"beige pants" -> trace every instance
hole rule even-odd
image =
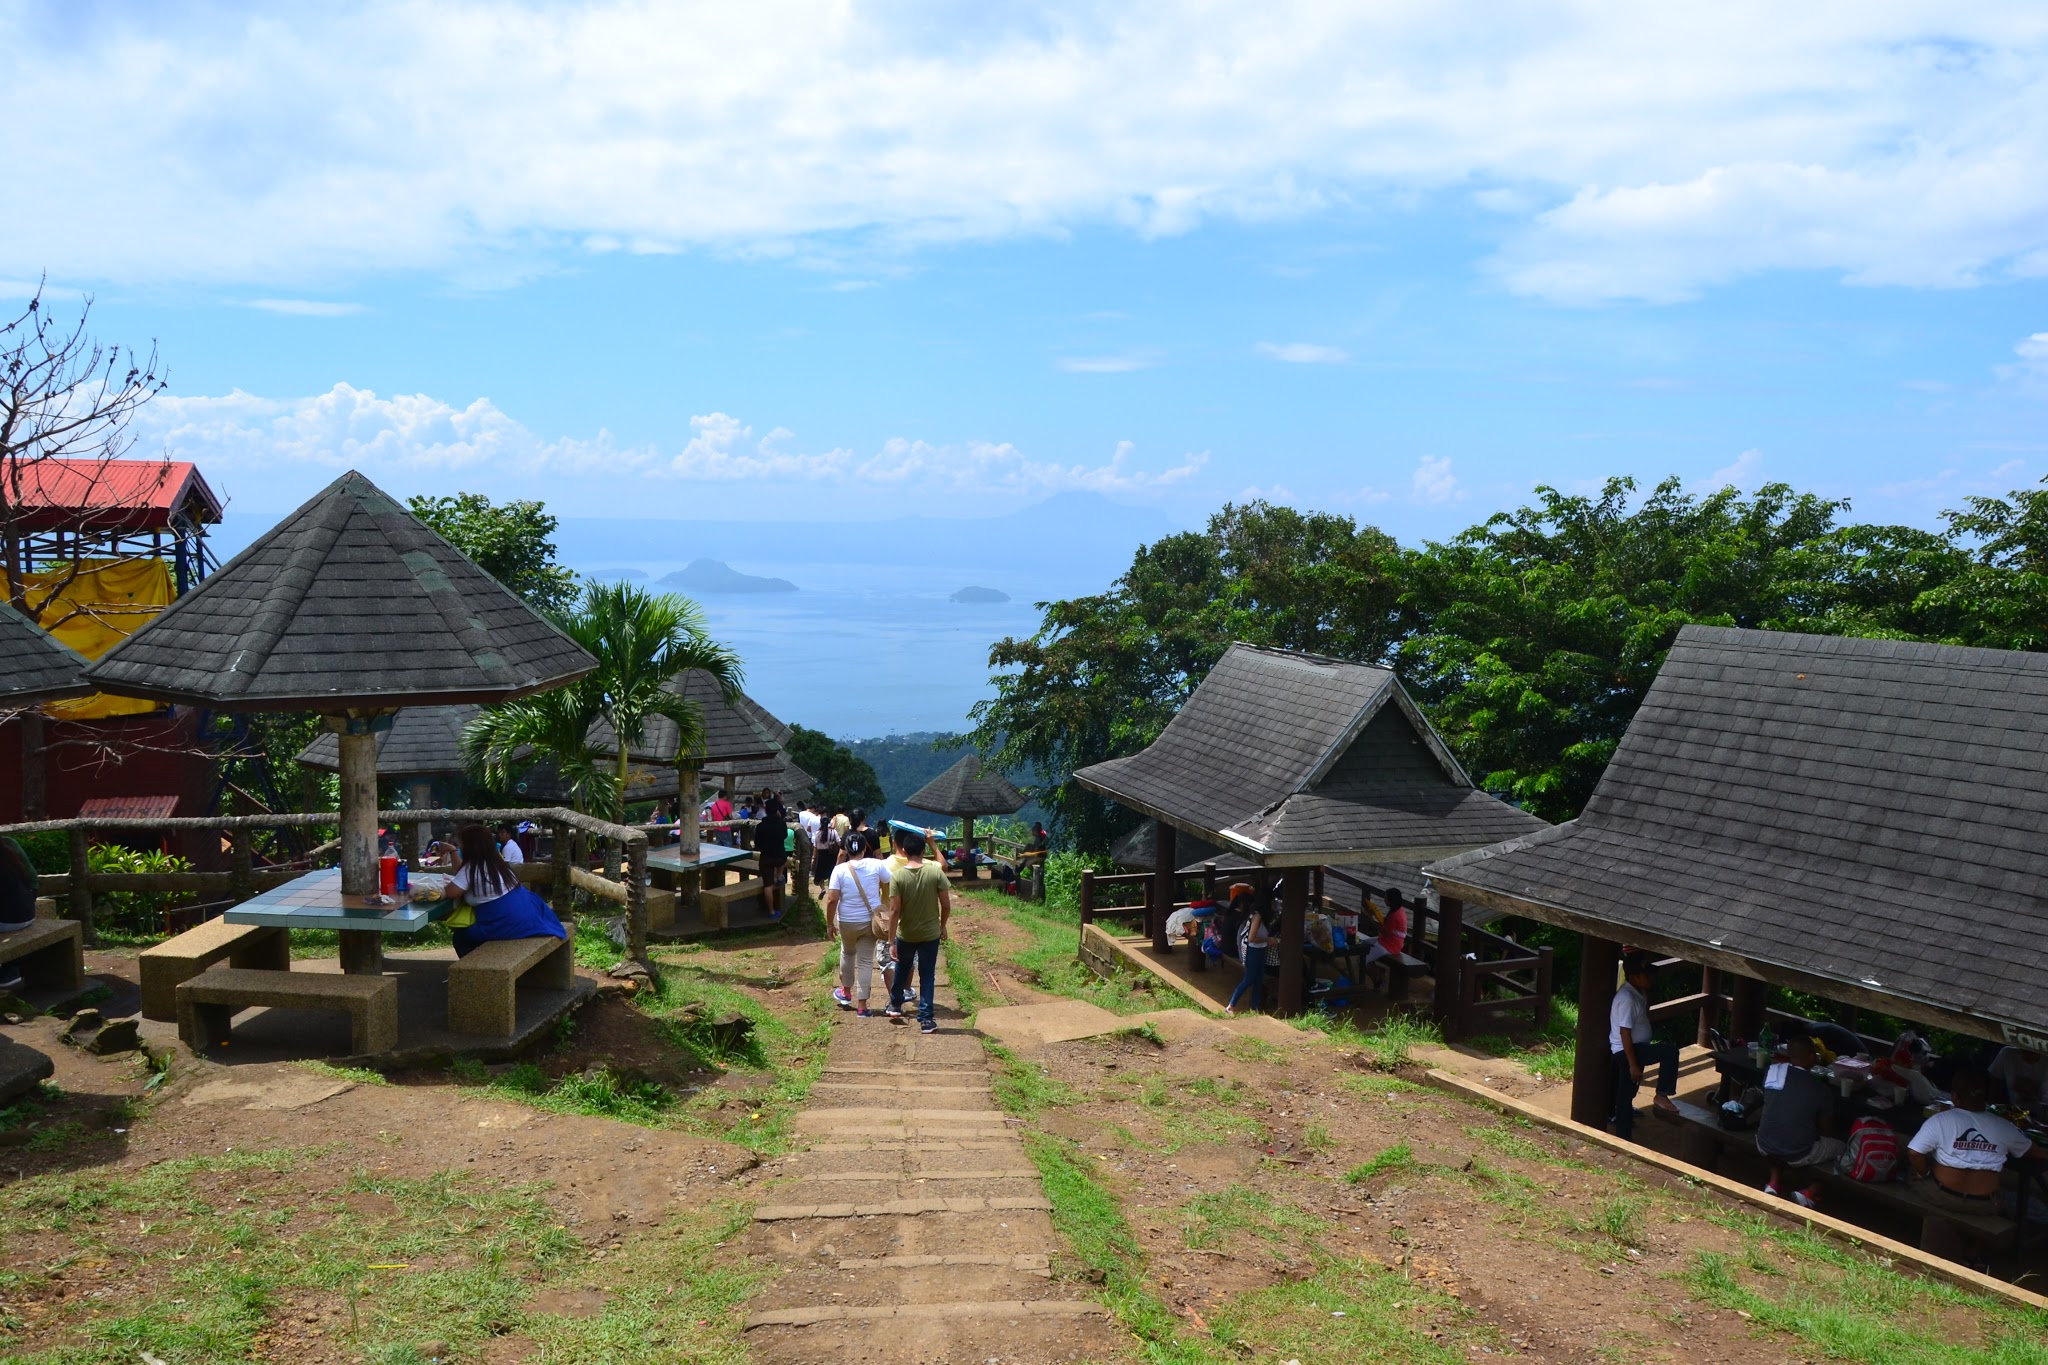
[[[840,986],[858,1003],[870,999],[875,959],[872,920],[850,925],[842,919],[838,925],[841,948],[839,971]]]

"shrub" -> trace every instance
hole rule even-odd
[[[122,935],[140,937],[160,936],[164,931],[164,911],[193,900],[192,893],[164,892],[111,892],[95,896],[95,923],[100,929]],[[92,846],[89,851],[89,869],[96,873],[163,873],[191,871],[189,860],[157,850],[137,850],[110,844]]]

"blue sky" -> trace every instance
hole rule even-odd
[[[242,515],[281,512],[351,465],[397,492],[471,490],[543,498],[566,515],[813,520],[1007,512],[1063,491],[1094,491],[1191,525],[1224,500],[1256,495],[1360,515],[1407,539],[1448,534],[1550,483],[1583,488],[1610,474],[1794,485],[1853,500],[1857,517],[1927,523],[1966,494],[2031,484],[2048,466],[2048,11],[2038,5],[1725,5],[1681,15],[1616,5],[1230,3],[1007,7],[946,3],[762,4],[739,6],[353,4],[285,21],[224,5],[0,4],[0,110],[18,130],[14,183],[51,186],[32,212],[0,220],[0,279],[95,295],[102,336],[159,341],[172,375],[143,436],[203,465]]]

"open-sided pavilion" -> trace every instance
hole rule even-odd
[[[1598,1127],[1609,1112],[1608,1016],[1622,944],[1686,959],[1729,977],[1733,1032],[1756,1037],[1771,984],[1969,1035],[2042,1047],[2048,1028],[2048,655],[1688,625],[1684,628],[1586,808],[1576,821],[1435,863],[1427,871],[1440,893],[1582,933],[1585,945],[1572,1117]]]
[[[1304,925],[1313,869],[1330,866],[1428,861],[1543,829],[1541,820],[1479,790],[1387,668],[1236,643],[1228,650],[1153,744],[1137,754],[1080,769],[1074,777],[1085,787],[1157,822],[1148,928],[1154,953],[1169,953],[1164,917],[1178,873],[1175,834],[1185,834],[1277,874],[1283,887],[1278,1009],[1289,1015],[1303,1008]],[[1446,904],[1439,918],[1437,987],[1440,999],[1457,1000],[1463,926],[1456,906]]]

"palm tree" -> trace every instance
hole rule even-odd
[[[698,705],[665,686],[679,674],[699,669],[713,678],[729,701],[738,697],[744,673],[737,653],[711,638],[700,606],[680,595],[653,593],[629,583],[592,583],[555,623],[600,661],[598,669],[570,686],[483,710],[464,733],[465,752],[493,785],[508,786],[516,772],[540,758],[552,759],[569,787],[576,810],[599,810],[622,820],[630,770],[629,748],[643,740],[649,721],[659,716],[675,723],[678,747],[670,762],[696,751],[703,743],[703,724]],[[594,741],[612,741],[601,747],[616,750],[614,769],[606,772]]]

